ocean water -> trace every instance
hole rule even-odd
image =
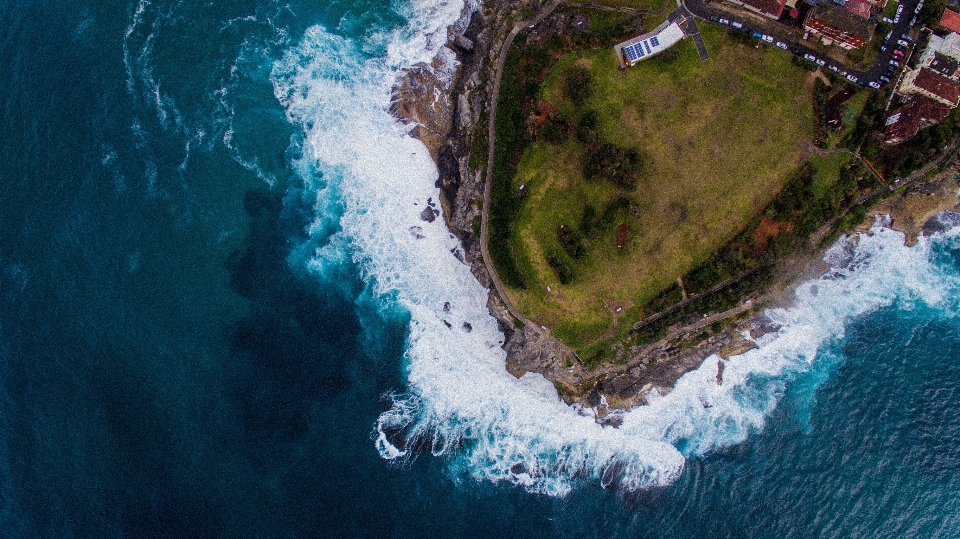
[[[955,216],[943,215],[944,231],[905,248],[902,236],[879,223],[869,234],[841,241],[826,254],[831,272],[798,288],[795,306],[768,312],[782,329],[759,340],[759,348],[725,363],[721,384],[712,359],[648,407],[629,412],[619,429],[598,427],[590,415],[561,404],[548,382],[532,374],[516,380],[503,370],[502,336],[485,310],[486,294],[456,257],[458,245],[439,220],[426,224],[418,215],[437,197],[435,169],[425,149],[388,115],[390,89],[401,69],[440,54],[447,74],[454,60],[443,48],[449,25],[467,25],[473,5],[457,0],[193,3],[173,0],[1,1],[0,82],[0,537],[960,537],[960,235]]]

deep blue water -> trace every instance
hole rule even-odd
[[[374,443],[377,418],[393,404],[388,394],[408,389],[410,312],[381,303],[361,256],[315,271],[312,253],[332,242],[346,205],[338,195],[350,174],[305,157],[303,126],[291,121],[276,94],[275,65],[317,24],[339,39],[364,42],[350,51],[361,58],[386,54],[387,43],[370,37],[406,27],[411,17],[406,4],[379,1],[187,3],[168,0],[51,2],[0,0],[0,103],[0,537],[960,537],[960,334],[953,300],[934,305],[905,298],[850,321],[845,336],[824,344],[809,370],[784,377],[780,401],[763,428],[741,442],[690,459],[673,485],[632,492],[603,489],[595,478],[573,479],[574,490],[562,498],[530,493],[521,487],[475,480],[450,454],[384,461]],[[931,261],[946,278],[960,275],[955,246],[945,240]]]

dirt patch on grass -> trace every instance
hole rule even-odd
[[[617,316],[625,312],[633,306],[633,302],[627,301],[621,301],[603,300],[603,303],[608,310],[615,316]]]
[[[790,232],[793,228],[793,224],[789,223],[779,222],[772,219],[765,218],[761,218],[760,222],[755,231],[753,237],[754,245],[756,245],[758,251],[763,251],[768,247],[771,240],[779,235],[783,232]]]

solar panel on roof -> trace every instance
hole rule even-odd
[[[655,47],[659,46],[659,40],[657,36],[655,36],[650,39],[650,41],[651,45]]]
[[[645,56],[642,45],[639,43],[635,45],[635,49],[638,54],[638,57],[642,57]]]
[[[631,46],[629,47],[625,47],[624,50],[626,53],[629,61],[633,62],[639,58],[636,53],[633,47]]]
[[[651,50],[648,42],[644,40],[643,44],[646,49],[646,51],[649,55],[651,52]]]

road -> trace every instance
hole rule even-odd
[[[742,31],[749,33],[757,32],[771,36],[774,40],[785,44],[792,53],[801,57],[807,54],[812,55],[822,60],[824,67],[835,66],[838,72],[843,72],[856,78],[861,85],[866,85],[870,82],[876,82],[881,85],[885,84],[878,78],[888,71],[897,40],[904,34],[910,31],[910,23],[921,0],[901,0],[900,5],[904,7],[902,13],[894,24],[886,49],[880,52],[871,67],[865,71],[860,71],[830,59],[824,58],[816,51],[808,47],[801,42],[766,29],[761,30],[756,28],[748,22],[742,21],[735,21],[729,14],[713,9],[706,4],[705,0],[683,0],[683,5],[687,11],[695,16],[705,20],[724,18],[743,24]],[[911,41],[904,56],[903,61],[909,58],[909,54],[915,42]],[[896,80],[893,76],[889,78]]]
[[[709,59],[709,55],[696,22],[694,15],[687,10],[682,4],[676,10],[668,15],[668,19],[681,25],[685,34],[691,36],[694,42],[701,60],[705,61]]]

